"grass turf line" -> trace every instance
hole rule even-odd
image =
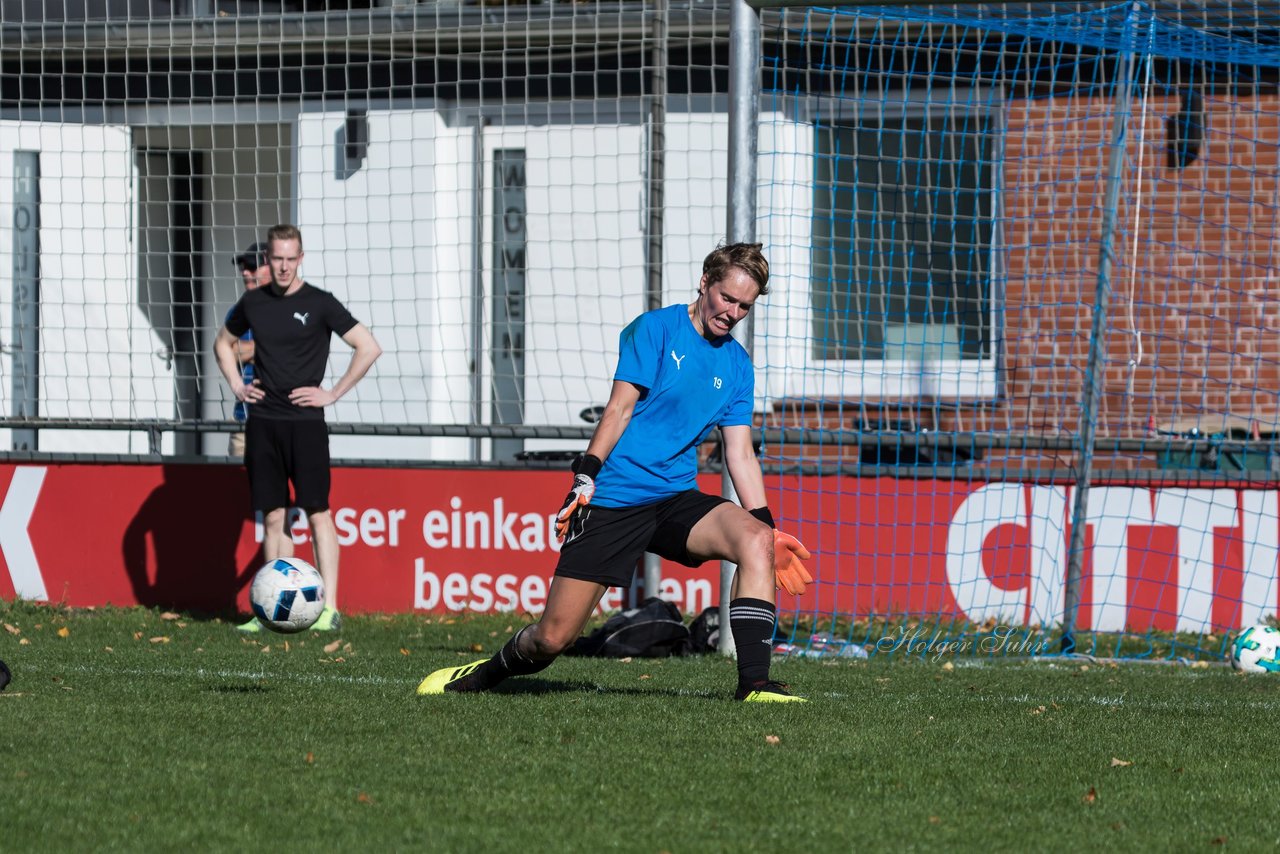
[[[1070,850],[1106,844],[1126,850],[1276,845],[1280,838],[1265,784],[1275,765],[1267,748],[1280,695],[1280,678],[1240,676],[1224,669],[1007,663],[967,668],[966,661],[875,658],[868,662],[780,661],[774,670],[812,703],[757,707],[731,703],[734,664],[718,657],[623,662],[565,658],[534,678],[513,680],[493,695],[420,698],[412,690],[428,671],[492,653],[522,621],[511,618],[347,617],[340,638],[321,634],[240,636],[227,624],[139,609],[83,611],[0,603],[0,656],[14,671],[14,682],[0,696],[0,831],[4,850],[175,849],[221,850],[278,843],[339,850],[388,848],[454,851],[638,851],[876,849]]]

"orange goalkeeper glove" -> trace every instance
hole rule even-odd
[[[568,535],[572,518],[579,509],[588,505],[594,494],[594,477],[598,475],[603,464],[600,459],[592,455],[581,455],[574,462],[572,469],[575,475],[572,489],[567,496],[563,506],[556,516],[555,527],[557,539],[563,542]]]
[[[775,585],[779,589],[783,589],[794,595],[801,595],[813,579],[802,562],[812,557],[809,551],[793,536],[777,530],[771,513],[767,506],[750,510],[749,514],[773,529],[775,554],[774,559]]]
[[[804,593],[807,584],[814,580],[801,561],[812,558],[810,552],[793,536],[775,529],[774,534],[775,555],[774,560],[775,581],[777,587],[797,596]]]

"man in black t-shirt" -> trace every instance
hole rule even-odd
[[[293,542],[285,526],[292,482],[294,504],[307,514],[312,534],[313,558],[326,586],[326,607],[312,629],[323,631],[337,630],[340,623],[337,608],[339,545],[329,505],[330,467],[328,437],[323,408],[344,396],[366,373],[382,352],[371,332],[358,322],[332,294],[304,282],[298,274],[303,255],[301,234],[294,225],[277,225],[268,231],[267,244],[272,280],[269,286],[247,291],[230,311],[213,347],[219,367],[237,401],[252,404],[253,416],[246,421],[245,463],[249,477],[253,509],[264,515],[264,551],[267,561],[293,555]],[[346,371],[330,390],[322,387],[332,334],[337,333],[354,351]],[[237,339],[252,328],[255,345],[255,376],[250,384],[243,383],[234,348]],[[260,625],[255,618],[238,628],[245,631],[260,631]]]

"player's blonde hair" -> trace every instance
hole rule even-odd
[[[760,297],[768,294],[769,262],[762,253],[762,243],[735,243],[717,247],[705,259],[703,265],[703,275],[709,285],[721,281],[728,273],[729,269],[736,267],[747,273],[757,284]]]
[[[267,235],[267,244],[269,248],[276,241],[281,241],[296,240],[299,244],[299,249],[302,250],[302,238],[300,230],[294,225],[290,224],[278,224],[269,229]]]

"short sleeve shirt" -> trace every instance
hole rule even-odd
[[[615,381],[628,381],[642,390],[628,425],[597,477],[593,503],[608,507],[638,506],[655,502],[696,487],[697,449],[715,427],[751,425],[754,394],[754,369],[744,348],[729,335],[710,341],[697,332],[684,304],[646,312],[621,332]]]
[[[305,283],[295,292],[287,296],[278,294],[270,285],[245,292],[228,314],[225,325],[229,333],[238,337],[252,329],[255,346],[255,377],[266,396],[253,405],[253,418],[296,420],[325,420],[323,407],[299,407],[289,400],[289,395],[294,388],[319,386],[323,382],[333,334],[344,335],[358,323],[341,303],[328,292]]]

